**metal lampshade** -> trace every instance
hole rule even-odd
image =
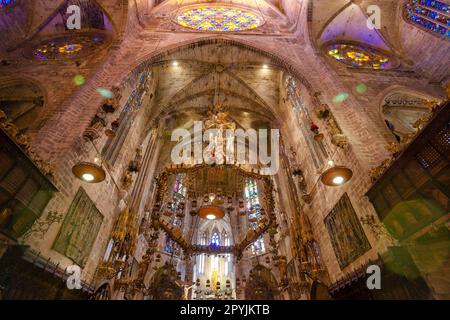
[[[79,179],[85,182],[92,183],[98,183],[104,181],[106,177],[106,173],[102,167],[94,163],[86,162],[80,162],[73,166],[72,171],[75,176]]]
[[[321,179],[322,183],[328,186],[341,186],[345,184],[352,178],[353,174],[352,170],[350,168],[343,166],[333,166],[327,170],[321,175]]]
[[[219,220],[224,218],[225,214],[223,210],[219,207],[215,206],[203,206],[198,212],[198,216],[201,218],[211,220]]]

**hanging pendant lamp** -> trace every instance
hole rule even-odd
[[[72,173],[79,179],[84,182],[91,183],[99,183],[105,180],[106,176],[106,173],[102,166],[102,161],[100,156],[100,165],[95,163],[96,161],[93,162],[81,161],[76,164],[72,167]],[[92,140],[90,140],[97,154],[99,153]]]
[[[90,183],[99,183],[105,180],[106,174],[104,170],[101,166],[94,163],[88,162],[80,162],[73,166],[72,171],[75,176],[79,179],[85,182]]]
[[[350,181],[353,175],[353,173],[351,169],[345,166],[343,166],[335,165],[333,161],[330,161],[332,167],[323,172],[320,178],[323,184],[334,187],[335,186],[341,186],[345,184],[349,181]]]

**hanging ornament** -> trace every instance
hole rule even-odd
[[[314,134],[314,139],[317,141],[322,141],[324,137],[324,135],[319,132],[319,128],[316,124],[312,122],[311,125],[310,129],[315,135]]]
[[[163,215],[167,217],[171,217],[173,213],[171,211],[167,210],[166,209],[163,213]]]
[[[255,223],[259,220],[255,217],[251,217],[248,219],[249,223]]]
[[[110,138],[114,138],[116,135],[116,131],[114,130],[113,129],[111,124],[111,128],[109,128],[105,129],[105,135]]]
[[[179,218],[184,218],[185,216],[184,210],[178,210],[176,216]]]
[[[111,127],[114,132],[116,132],[120,125],[120,121],[118,117],[117,119],[116,119],[111,123]]]

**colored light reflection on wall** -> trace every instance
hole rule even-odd
[[[334,97],[333,100],[336,103],[341,103],[348,99],[349,95],[348,93],[344,92],[343,92],[339,94]]]
[[[105,98],[106,98],[110,99],[114,97],[114,93],[109,90],[105,88],[98,88],[97,91],[99,94]]]
[[[76,75],[73,79],[73,81],[76,86],[80,86],[84,85],[85,81],[85,78],[81,75]]]
[[[363,94],[367,92],[368,88],[366,87],[368,86],[363,83],[358,83],[360,84],[357,84],[355,88],[356,90],[359,94]]]

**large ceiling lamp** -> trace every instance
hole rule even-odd
[[[219,220],[224,218],[225,214],[223,210],[219,207],[215,206],[204,206],[199,210],[198,215],[201,218],[209,220]]]
[[[79,179],[84,182],[91,183],[99,183],[105,180],[106,176],[105,170],[103,169],[101,157],[99,155],[99,158],[95,158],[94,162],[81,161],[76,164],[72,167],[72,173]],[[91,139],[89,139],[95,150],[97,154],[99,154],[98,150],[95,145]],[[95,163],[100,161],[100,164]]]
[[[348,167],[335,165],[333,161],[328,162],[331,166],[330,168],[323,172],[320,178],[323,184],[327,186],[341,186],[345,184],[352,178],[353,174],[352,170]]]
[[[80,162],[73,166],[72,171],[75,176],[79,179],[85,182],[92,183],[98,183],[104,181],[106,177],[106,174],[103,168],[95,163],[87,162]]]

